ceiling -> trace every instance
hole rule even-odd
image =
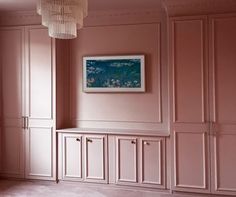
[[[192,14],[190,15],[199,14],[213,13],[236,12],[236,0],[88,0],[89,6],[89,11],[118,11],[123,11],[130,10],[128,11],[137,10],[160,10],[161,6],[163,1],[163,6],[170,16],[181,15],[185,15]],[[0,14],[5,12],[20,11],[29,11],[36,10],[36,4],[37,0],[0,0]]]
[[[88,0],[89,4],[89,10],[93,11],[100,10],[116,10],[137,9],[147,9],[151,8],[154,9],[159,7],[160,5],[160,1],[162,0]],[[37,0],[0,0],[0,11],[25,11],[32,10],[36,9],[36,4]]]

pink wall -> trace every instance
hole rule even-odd
[[[158,23],[151,24],[122,25],[110,26],[102,26],[86,27],[79,31],[78,38],[74,41],[71,42],[72,46],[71,50],[72,54],[71,67],[71,115],[74,125],[78,127],[113,128],[139,129],[143,130],[150,129],[160,129],[162,120],[161,101],[162,94],[161,90],[160,65],[160,27]],[[84,93],[82,90],[82,57],[85,56],[108,55],[129,55],[132,54],[145,54],[146,78],[146,93]]]

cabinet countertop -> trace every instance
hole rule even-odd
[[[56,132],[59,133],[74,133],[93,134],[98,134],[117,135],[136,135],[149,136],[153,136],[166,137],[170,136],[170,134],[168,130],[164,131],[147,130],[129,129],[115,129],[103,128],[105,129],[97,128],[66,128],[62,129],[57,129]]]

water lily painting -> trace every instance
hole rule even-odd
[[[144,55],[133,55],[131,56],[106,56],[84,57],[83,60],[83,88],[85,92],[145,92],[145,76],[144,59]]]

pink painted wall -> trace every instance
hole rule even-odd
[[[160,64],[160,49],[161,45],[160,40],[160,27],[158,23],[151,24],[145,24],[106,26],[102,26],[86,27],[79,31],[78,38],[70,43],[72,44],[71,53],[71,116],[74,126],[80,127],[109,128],[117,128],[149,130],[161,130],[163,126],[161,122],[163,118],[161,98],[162,97],[160,71],[161,73]],[[129,55],[132,54],[145,54],[146,80],[146,93],[85,93],[82,89],[82,57],[85,56],[108,55]]]

